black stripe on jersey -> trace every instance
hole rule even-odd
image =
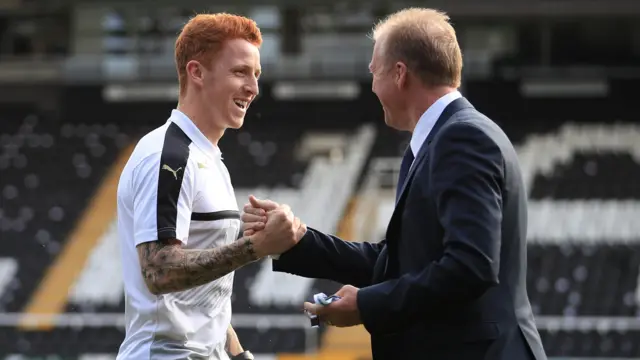
[[[177,206],[184,175],[190,153],[189,145],[191,141],[188,137],[177,124],[171,122],[166,131],[160,161],[159,170],[157,200],[157,225],[158,239],[176,238],[177,212]]]
[[[233,210],[225,210],[221,211],[204,213],[199,213],[193,212],[191,216],[191,220],[196,221],[213,221],[227,219],[240,219],[240,215],[239,211]]]

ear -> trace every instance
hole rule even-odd
[[[407,65],[402,62],[396,62],[393,69],[394,73],[395,80],[397,87],[401,89],[405,87],[407,82],[408,72]]]
[[[196,84],[201,85],[203,84],[204,71],[202,66],[199,62],[195,60],[192,60],[187,63],[186,68],[187,74],[191,81]]]

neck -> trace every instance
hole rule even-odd
[[[213,145],[217,146],[219,141],[224,133],[224,129],[217,126],[213,115],[208,107],[204,106],[203,102],[197,99],[193,96],[185,95],[184,97],[180,97],[177,109],[186,115],[207,138]]]
[[[407,109],[409,120],[409,128],[410,132],[413,132],[418,122],[423,114],[437,101],[442,97],[458,89],[451,87],[438,87],[436,88],[422,88],[418,90],[412,90]]]

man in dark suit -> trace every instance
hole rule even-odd
[[[337,326],[363,325],[370,334],[374,359],[398,359],[403,358],[455,360],[493,359],[504,360],[542,360],[546,358],[534,321],[526,289],[526,253],[527,199],[515,150],[507,137],[497,125],[474,108],[457,90],[460,85],[462,58],[455,34],[445,14],[433,10],[413,8],[393,14],[375,28],[373,34],[375,42],[370,69],[373,75],[373,90],[382,102],[386,123],[393,128],[410,131],[413,136],[402,161],[395,209],[387,229],[385,240],[377,243],[358,243],[348,242],[310,228],[297,244],[274,261],[273,269],[307,277],[328,279],[347,284],[337,292],[341,299],[327,306],[305,303],[305,309],[318,315],[321,321]],[[270,210],[276,207],[276,203],[251,197],[243,216],[248,234],[259,231]]]

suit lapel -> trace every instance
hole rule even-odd
[[[438,119],[422,145],[406,177],[394,209],[387,232],[387,239],[389,239],[389,230],[397,217],[398,209],[401,209],[404,205],[404,201],[410,184],[413,179],[416,170],[420,164],[426,157],[428,150],[433,139],[439,130],[454,114],[463,109],[473,107],[463,96],[453,101],[447,106]]]

